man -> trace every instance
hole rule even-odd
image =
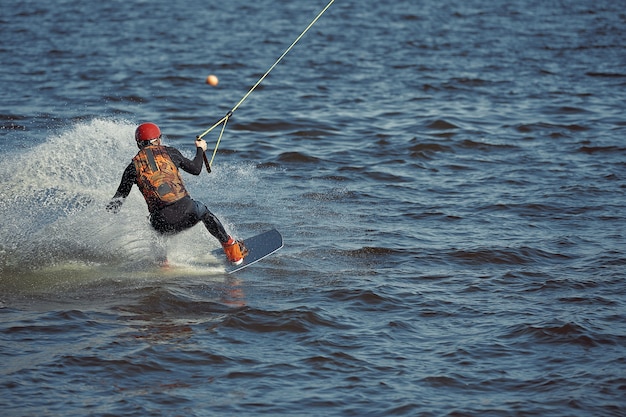
[[[204,153],[208,147],[203,139],[196,139],[196,154],[193,160],[187,159],[175,148],[161,145],[161,131],[155,123],[143,123],[136,128],[135,137],[139,151],[124,171],[119,187],[106,209],[114,213],[118,212],[124,200],[129,194],[134,183],[138,186],[146,201],[150,215],[150,223],[157,232],[163,235],[174,234],[189,228],[202,221],[207,229],[223,246],[227,259],[235,265],[241,264],[248,252],[242,242],[234,240],[225,230],[218,218],[202,203],[192,199],[186,189],[180,174],[179,168],[193,175],[199,175],[202,170]]]

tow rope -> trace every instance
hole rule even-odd
[[[332,4],[335,0],[331,0],[317,15],[292,43],[274,63],[260,78],[231,110],[223,117],[212,126],[196,137],[197,140],[201,139],[218,126],[223,123],[223,125],[210,161],[207,160],[206,154],[203,153],[205,165],[208,173],[210,173],[212,164],[216,154],[228,120],[232,115],[241,105],[256,88],[269,74],[287,54],[319,19]]]

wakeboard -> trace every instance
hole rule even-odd
[[[238,265],[234,265],[226,261],[222,248],[213,250],[212,253],[217,257],[223,259],[226,265],[226,272],[230,274],[243,269],[271,255],[283,247],[283,239],[281,234],[275,229],[273,229],[243,240],[244,244],[248,250],[248,254],[244,259],[243,263]]]

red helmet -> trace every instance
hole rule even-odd
[[[156,124],[152,123],[143,123],[136,128],[135,135],[136,142],[149,141],[156,139],[159,139],[161,136],[161,132],[159,128]]]

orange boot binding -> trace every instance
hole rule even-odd
[[[229,262],[235,265],[240,265],[243,261],[248,252],[244,245],[242,241],[237,241],[230,237],[229,236],[229,240],[225,243],[222,244],[224,251]]]

